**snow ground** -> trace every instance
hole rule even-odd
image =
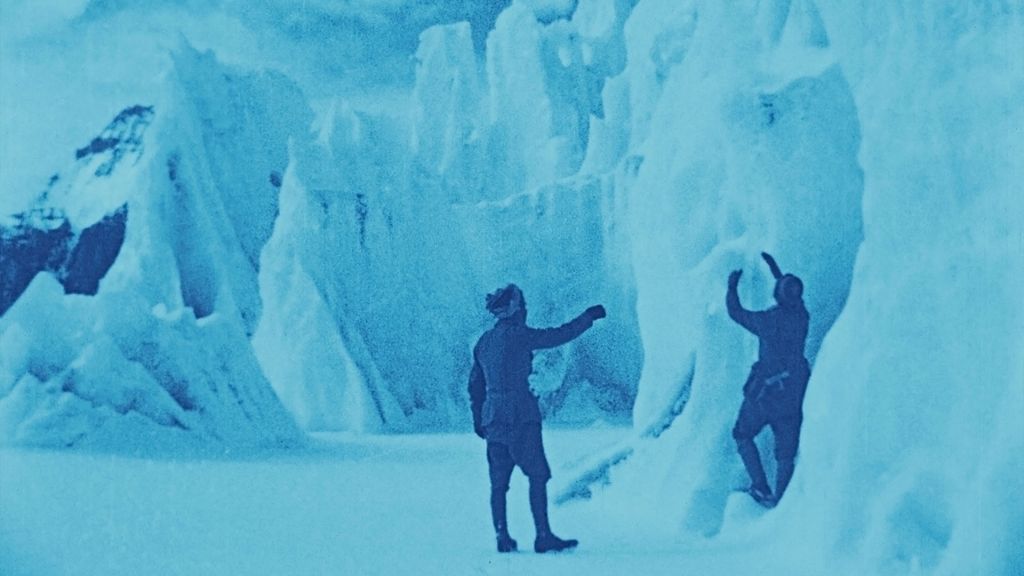
[[[306,450],[200,459],[155,458],[133,459],[113,455],[6,449],[0,451],[0,573],[10,576],[58,575],[345,574],[538,574],[737,574],[755,564],[763,574],[766,567],[739,547],[720,542],[713,546],[685,544],[647,527],[656,524],[631,515],[629,510],[608,508],[601,498],[551,508],[552,523],[557,534],[581,539],[581,547],[573,553],[540,556],[531,551],[499,556],[493,549],[487,500],[488,488],[482,441],[471,435],[350,436],[319,435]],[[574,463],[628,434],[624,428],[546,431],[547,448],[557,480],[571,475]],[[517,472],[509,496],[510,525],[522,549],[531,550],[533,534],[525,478]]]

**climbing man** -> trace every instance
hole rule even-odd
[[[772,255],[761,253],[775,278],[774,297],[777,304],[767,310],[756,312],[743,309],[737,291],[742,270],[734,270],[728,278],[727,309],[731,318],[759,338],[759,355],[751,370],[743,389],[744,398],[733,432],[739,453],[752,482],[749,492],[756,501],[767,507],[774,507],[781,498],[793,475],[802,419],[802,402],[811,370],[803,352],[808,331],[809,315],[802,299],[803,283],[796,275],[782,273]],[[777,461],[776,486],[774,493],[770,489],[754,437],[767,425],[771,427],[775,438],[775,457]]]
[[[486,449],[491,487],[491,510],[498,552],[511,552],[517,550],[517,542],[509,535],[506,512],[506,497],[513,468],[518,465],[529,480],[529,500],[536,530],[534,549],[537,553],[565,550],[577,546],[578,540],[564,540],[552,534],[548,519],[546,483],[552,475],[543,448],[539,404],[528,384],[534,350],[557,347],[574,339],[591,327],[594,321],[606,316],[603,306],[592,306],[573,320],[557,328],[537,329],[526,326],[527,308],[522,291],[513,283],[485,297],[487,310],[497,318],[496,325],[481,336],[473,350],[474,361],[469,381],[469,389],[475,432],[488,443]]]

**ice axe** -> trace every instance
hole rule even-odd
[[[761,255],[768,265],[771,271],[773,276],[776,280],[780,280],[784,275],[776,261],[771,255],[766,252],[762,252]]]

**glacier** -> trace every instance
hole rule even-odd
[[[79,149],[66,175],[57,174],[36,201],[34,212],[58,209],[73,229],[84,229],[75,249],[85,244],[86,233],[111,215],[123,214],[123,230],[106,241],[118,244],[98,251],[117,254],[94,290],[76,290],[47,273],[36,275],[0,320],[0,338],[5,342],[2,366],[4,397],[0,410],[5,442],[49,446],[118,446],[133,438],[124,448],[138,454],[159,446],[298,444],[302,434],[270,387],[248,340],[260,311],[255,260],[276,216],[276,190],[268,177],[274,167],[282,171],[287,161],[286,141],[272,138],[275,126],[292,124],[311,111],[288,101],[300,93],[279,74],[225,76],[211,58],[186,47],[179,53],[175,76],[168,79],[167,99],[151,107],[133,105],[118,115],[101,134]],[[261,144],[245,151],[245,166],[263,169],[240,176],[231,170],[241,167],[230,140],[215,138],[215,134],[247,132]],[[265,99],[231,99],[234,82],[251,84],[253,91],[266,91]],[[61,276],[79,278],[73,266]],[[256,197],[242,200],[233,196],[257,192]]]
[[[68,289],[68,254],[49,251],[0,318],[0,445],[97,448],[143,455],[170,446],[199,450],[302,445],[310,432],[367,434],[470,430],[466,387],[472,341],[489,325],[482,295],[509,281],[524,287],[534,325],[557,325],[592,303],[604,303],[609,319],[578,343],[538,356],[532,381],[548,420],[568,428],[627,422],[633,432],[556,485],[562,502],[583,498],[624,508],[685,542],[755,542],[798,573],[1015,574],[1024,566],[1024,510],[1012,479],[1024,477],[1024,198],[1018,190],[1024,166],[1024,4],[1011,0],[840,3],[830,0],[760,0],[724,4],[707,0],[516,0],[483,7],[470,3],[360,2],[347,7],[281,0],[247,11],[228,1],[189,10],[185,3],[155,3],[151,11],[101,2],[73,2],[1,40],[4,127],[2,215],[29,221],[49,211],[67,224],[41,223],[76,239],[112,214],[124,214],[124,238],[111,265],[88,291]],[[741,298],[754,309],[770,305],[772,283],[760,251],[803,279],[812,322],[806,352],[813,365],[796,474],[780,507],[761,515],[734,493],[746,479],[730,433],[756,343],[728,319],[724,304],[728,271],[744,269]],[[96,127],[138,104],[150,112],[129,138]],[[89,65],[62,87],[42,70],[67,55]],[[42,106],[73,90],[81,96],[51,115]],[[35,116],[43,127],[68,126],[46,141],[28,127]],[[107,44],[96,39],[112,23],[129,24]],[[87,73],[106,65],[111,75],[98,81]],[[55,165],[79,154],[50,181]]]

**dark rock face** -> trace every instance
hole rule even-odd
[[[61,210],[52,206],[52,195],[64,182],[59,174],[54,174],[31,210],[0,220],[0,315],[5,314],[39,272],[47,271],[56,275],[67,293],[94,295],[98,289],[99,281],[104,277],[119,253],[124,240],[128,214],[127,203],[121,206],[84,230],[76,230]],[[141,157],[144,147],[143,137],[154,117],[153,106],[134,105],[124,109],[87,145],[75,151],[76,169],[95,166],[94,177],[101,178],[108,176],[126,159]]]
[[[96,168],[95,175],[99,177],[110,175],[125,156],[133,155],[137,157],[141,154],[143,147],[143,136],[147,127],[151,124],[154,116],[154,108],[150,106],[134,105],[121,111],[105,129],[86,146],[78,149],[75,154],[76,160],[103,154],[108,154],[105,160]]]
[[[97,291],[99,282],[110,268],[119,253],[125,237],[128,211],[126,204],[81,232],[73,248],[61,279],[66,293],[95,295]]]
[[[58,271],[68,258],[68,246],[74,235],[69,222],[61,215],[53,211],[34,210],[14,217],[14,227],[0,226],[0,315],[4,314],[27,287],[38,272],[46,270]]]
[[[0,226],[0,315],[4,314],[24,291],[37,273],[45,271],[54,273],[63,285],[66,293],[95,295],[99,282],[106,274],[119,253],[125,237],[128,209],[126,204],[76,235],[67,219],[58,211],[37,209],[14,217],[14,226]]]

